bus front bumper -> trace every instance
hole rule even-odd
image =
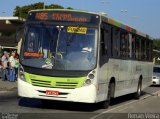
[[[20,79],[18,79],[18,95],[21,97],[33,98],[42,99],[52,100],[65,101],[75,102],[90,103],[95,103],[96,101],[96,89],[95,85],[91,84],[93,85],[85,86],[80,88],[70,89],[53,88],[42,87],[34,86],[26,82],[25,82]],[[56,92],[57,93],[48,94],[45,92],[48,91]],[[58,91],[58,96],[57,94]]]

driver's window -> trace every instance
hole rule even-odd
[[[33,28],[35,27],[31,28],[30,28],[28,32],[27,38],[28,40],[27,39],[26,51],[29,52],[38,52],[38,41],[40,38],[40,30],[37,28]]]
[[[100,64],[101,66],[108,61],[108,60],[111,55],[111,26],[109,24],[103,23],[101,26],[101,34],[100,49],[101,47],[100,52]]]

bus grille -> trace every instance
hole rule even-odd
[[[51,85],[51,81],[44,81],[35,79],[31,79],[31,81],[32,85],[36,86],[49,87],[53,87]]]
[[[71,82],[56,82],[56,87],[65,88],[70,88],[68,87],[72,88],[76,88],[78,84],[79,83]]]
[[[52,81],[54,82],[48,81],[33,79],[31,79],[31,84],[34,86],[46,87],[55,88],[60,88],[73,89],[77,87],[78,86],[78,82],[56,82]]]

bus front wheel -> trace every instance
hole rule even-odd
[[[114,84],[113,82],[109,84],[108,89],[107,99],[106,100],[102,102],[102,108],[107,109],[108,108],[110,104],[111,98],[113,98],[115,86],[115,82]]]

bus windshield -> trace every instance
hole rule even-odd
[[[90,70],[94,69],[96,64],[97,40],[97,30],[98,29],[89,27],[81,26],[60,26],[43,24],[35,25],[31,24],[27,26],[27,28],[24,43],[24,45],[22,51],[22,56],[21,60],[22,64],[27,66],[46,69],[61,70]]]

